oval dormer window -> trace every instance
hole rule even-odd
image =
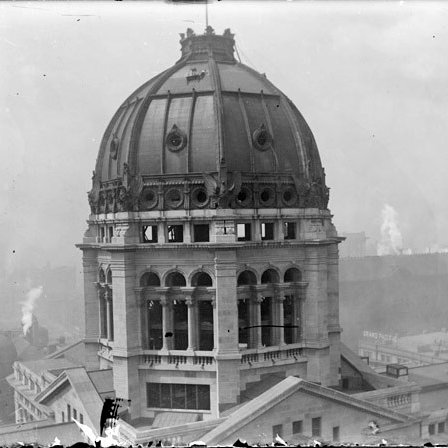
[[[165,141],[167,146],[170,151],[175,152],[181,151],[185,147],[187,142],[187,138],[186,134],[182,131],[174,124],[173,126],[167,135]]]
[[[254,146],[258,149],[262,151],[264,151],[270,148],[272,142],[272,138],[269,132],[266,128],[264,124],[261,125],[261,126],[254,131],[252,138]]]

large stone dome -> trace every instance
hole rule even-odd
[[[291,101],[263,75],[237,61],[234,56],[234,38],[229,30],[218,36],[209,26],[204,35],[196,35],[189,29],[186,34],[181,34],[181,58],[171,67],[147,82],[130,95],[114,115],[103,137],[98,157],[89,199],[93,213],[179,208],[238,207],[274,207],[327,208],[328,191],[317,147],[312,133],[305,120]],[[171,188],[185,183],[189,184],[187,196],[182,189]]]

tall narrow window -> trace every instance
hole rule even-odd
[[[249,308],[248,310],[249,304],[249,300],[238,300],[238,316],[239,338],[239,344],[249,344]]]
[[[283,302],[284,326],[284,342],[287,344],[291,344],[295,342],[294,337],[294,328],[295,324],[294,313],[294,304],[292,296],[285,296],[285,300]]]
[[[188,346],[188,312],[186,302],[177,300],[173,307],[174,321],[174,350],[186,350]]]
[[[150,301],[147,305],[147,314],[148,336],[148,349],[153,350],[161,350],[163,343],[162,318],[162,307],[159,301]]]
[[[197,224],[193,226],[194,230],[194,242],[209,242],[209,225],[207,224]]]
[[[314,417],[316,418],[312,418],[312,436],[321,436],[321,417]]]
[[[108,242],[112,242],[112,239],[114,235],[114,230],[113,226],[109,226],[108,229]]]
[[[155,225],[146,225],[148,226],[143,226],[142,230],[143,238],[143,242],[146,243],[157,243],[158,241],[158,237],[157,226]]]
[[[335,426],[334,428],[333,426],[333,441],[334,441],[338,442],[340,437],[340,430],[339,426]]]
[[[199,350],[209,351],[213,350],[214,346],[214,337],[213,330],[214,326],[213,311],[213,307],[211,301],[202,301],[202,300],[198,302],[199,314]]]
[[[168,227],[168,242],[172,243],[177,242],[183,242],[183,225],[171,225],[169,226]]]
[[[285,222],[284,225],[284,239],[287,240],[295,239],[296,237],[296,223],[294,222]]]
[[[237,226],[237,237],[238,241],[250,241],[251,239],[251,224],[249,223],[238,223]]]
[[[277,425],[274,425],[272,428],[272,436],[274,441],[277,435],[281,437],[283,436],[283,425],[281,424]]]
[[[303,431],[303,420],[297,420],[299,421],[294,421],[292,424],[292,430],[293,434],[301,434]]]
[[[261,327],[262,333],[262,344],[267,347],[273,345],[272,330],[273,330],[272,325],[272,297],[265,297],[261,304],[261,321],[262,329]]]
[[[71,408],[70,404],[67,404],[67,420],[70,421],[71,421]]]
[[[273,240],[274,238],[274,223],[261,223],[261,236],[262,240]]]

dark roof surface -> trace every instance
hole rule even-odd
[[[182,38],[182,57],[176,64],[145,83],[129,96],[116,112],[104,134],[96,164],[94,184],[124,178],[127,169],[134,176],[154,176],[190,174],[208,172],[220,172],[223,160],[229,172],[237,171],[248,174],[271,173],[295,174],[302,182],[325,181],[317,146],[312,133],[305,120],[291,101],[263,75],[237,61],[233,55],[234,40],[229,31],[220,36],[209,30],[206,34],[197,36],[193,34]],[[176,127],[185,137],[185,147],[175,150],[168,148],[167,135]],[[257,147],[254,136],[264,126],[270,137],[269,142],[265,148]]]

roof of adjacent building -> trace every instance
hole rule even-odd
[[[103,405],[103,401],[97,388],[88,373],[84,367],[76,367],[63,371],[58,378],[43,391],[35,397],[39,403],[45,404],[53,400],[62,389],[68,386],[72,388],[83,405],[86,414],[91,423],[95,425],[100,422],[100,418]],[[97,384],[102,391],[107,383],[102,375],[94,376]],[[107,370],[104,375],[111,374],[111,370]]]
[[[55,359],[43,359],[27,361],[22,361],[21,364],[39,376],[45,372],[49,372],[55,376],[60,375],[64,370],[72,368],[77,367],[77,365],[70,361],[63,358],[59,358]]]
[[[391,423],[405,423],[412,420],[408,415],[402,414],[340,392],[304,380],[296,377],[290,376],[285,379],[259,396],[240,407],[233,413],[222,423],[201,438],[206,444],[218,443],[227,437],[237,433],[238,430],[242,428],[261,415],[267,412],[276,405],[290,396],[299,390],[323,397],[324,398],[336,401],[343,405],[347,405],[357,408],[361,411],[390,419]]]
[[[444,363],[415,367],[408,368],[408,374],[409,380],[416,383],[423,388],[448,387],[448,362],[444,362]]]

